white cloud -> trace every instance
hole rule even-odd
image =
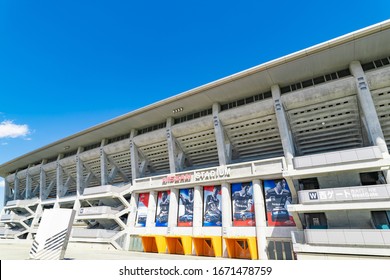
[[[24,124],[20,125],[12,123],[14,121],[6,120],[0,123],[0,138],[12,138],[23,137],[29,134],[30,132],[28,125]]]
[[[1,145],[4,146],[9,144],[6,142],[1,142],[0,146]]]
[[[5,186],[4,179],[0,178],[0,188],[3,188]]]

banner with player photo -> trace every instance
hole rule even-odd
[[[246,182],[244,183],[233,183],[231,186],[232,199],[233,219],[233,226],[255,226],[256,224],[255,220],[255,216],[253,196],[253,191],[252,182]]]
[[[193,217],[194,195],[194,190],[195,189],[192,188],[188,189],[180,189],[179,192],[179,199],[178,222],[178,226],[183,226],[183,227],[187,226],[190,227],[193,225]]]
[[[221,186],[205,186],[203,190],[204,190],[204,209],[203,226],[222,226],[222,213],[221,209],[222,209]]]
[[[156,215],[155,224],[158,227],[167,227],[168,225],[169,206],[170,192],[169,190],[165,191],[162,191],[158,192],[157,209]]]
[[[139,196],[137,208],[137,214],[136,227],[145,227],[146,225],[146,221],[148,209],[149,195],[149,193],[140,193]]]
[[[287,206],[289,204],[292,202],[292,198],[290,190],[288,185],[285,179],[279,179],[275,180],[263,180],[265,196],[266,203],[267,219],[268,226],[296,226],[292,216],[288,213]]]

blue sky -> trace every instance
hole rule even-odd
[[[354,1],[262,1],[256,0],[234,1],[229,0],[199,1],[112,1],[82,0],[52,1],[2,0],[0,6],[0,164],[60,139],[138,108],[237,72],[382,21],[390,18],[390,2],[386,0],[358,3]],[[3,197],[3,182],[0,182],[0,204]]]

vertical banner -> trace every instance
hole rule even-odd
[[[246,182],[244,183],[236,183],[232,184],[231,189],[232,195],[233,217],[233,226],[256,226],[254,207],[252,182]]]
[[[221,186],[205,186],[204,189],[204,217],[203,226],[222,226],[222,213],[221,211],[222,207],[221,190]]]
[[[194,190],[195,189],[192,188],[188,189],[180,189],[179,192],[180,202],[179,200],[178,220],[178,226],[187,226],[191,227],[193,224],[193,218]]]
[[[166,227],[168,226],[168,222],[169,206],[170,191],[169,190],[167,191],[162,191],[158,192],[157,209],[155,224],[158,227]]]
[[[149,195],[149,193],[140,193],[139,196],[137,210],[137,214],[136,227],[145,227],[146,225],[146,221],[148,209]]]
[[[295,223],[293,219],[290,215],[287,210],[287,205],[291,203],[292,201],[291,193],[288,185],[285,179],[279,179],[277,180],[264,180],[264,188],[265,192],[266,206],[268,226],[295,226]]]

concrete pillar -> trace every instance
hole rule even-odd
[[[156,210],[157,204],[157,192],[155,191],[151,191],[149,194],[148,210],[146,224],[147,231],[148,233],[152,233],[153,232],[148,232],[148,229],[155,227]]]
[[[132,183],[134,186],[134,180],[140,177],[139,166],[139,157],[137,148],[133,140],[136,135],[136,130],[134,129],[131,130],[130,139],[130,152],[131,160],[132,178]]]
[[[17,172],[15,172],[14,185],[14,198],[12,199],[16,200],[19,199],[19,179],[17,175]]]
[[[214,131],[216,139],[217,148],[218,152],[219,162],[220,165],[227,165],[229,162],[228,155],[226,150],[225,141],[225,137],[223,128],[218,115],[220,111],[220,105],[216,103],[212,106],[213,113]]]
[[[389,153],[383,133],[376,110],[364,71],[359,61],[354,61],[350,63],[350,70],[355,79],[357,87],[357,94],[358,100],[361,110],[361,114],[363,117],[363,122],[366,128],[368,137],[371,145],[375,145],[378,146],[384,157],[389,157]],[[385,169],[384,174],[388,183],[390,182],[390,172]]]
[[[31,175],[29,173],[29,169],[27,169],[26,174],[26,184],[25,199],[30,199],[32,195],[32,188]]]
[[[137,203],[139,198],[139,194],[137,193],[133,193],[131,194],[130,203],[130,212],[129,212],[126,224],[126,232],[125,239],[124,250],[129,250],[130,248],[130,244],[131,240],[130,233],[131,229],[135,228],[137,212]]]
[[[168,223],[168,227],[177,227],[178,213],[179,193],[179,189],[173,188],[172,188],[170,192],[169,211]]]
[[[77,197],[78,197],[82,195],[84,187],[83,169],[83,164],[78,154],[76,157],[76,179]]]
[[[368,135],[372,144],[378,146],[382,153],[383,154],[388,157],[388,150],[381,127],[377,114],[370,90],[368,86],[367,80],[365,74],[359,61],[353,61],[350,65],[350,70],[355,79],[357,87],[357,91],[358,101],[361,108],[363,117],[364,117],[367,128]]]
[[[82,147],[79,147],[77,152],[76,159],[76,193],[77,193],[73,208],[74,211],[75,209],[77,214],[81,206],[80,199],[79,200],[80,197],[83,193],[85,185],[84,183],[83,168],[83,163],[79,156],[80,153],[82,153],[83,149]]]
[[[198,236],[202,235],[203,217],[203,188],[200,186],[195,186],[194,188],[194,192],[193,219],[193,236]]]
[[[268,260],[267,250],[267,246],[266,231],[267,227],[266,214],[266,208],[264,201],[264,197],[263,188],[260,180],[256,179],[252,181],[253,185],[253,192],[255,212],[256,228],[256,232],[258,252],[260,260]]]
[[[59,161],[61,159],[59,158],[56,163],[56,183],[57,187],[56,192],[56,198],[57,198],[54,208],[60,208],[58,201],[61,198],[64,191],[63,176],[63,170],[61,165]]]
[[[108,183],[108,174],[107,161],[107,157],[104,151],[104,146],[106,143],[106,139],[103,139],[101,143],[100,150],[100,158],[101,176],[101,185],[107,185]]]
[[[127,222],[127,226],[130,228],[134,228],[135,227],[137,212],[137,205],[139,197],[139,194],[137,193],[133,193],[131,194],[130,203],[130,211]]]
[[[279,132],[281,138],[285,159],[286,157],[287,167],[289,169],[293,169],[293,158],[295,154],[294,144],[292,134],[290,128],[283,105],[281,98],[281,94],[280,89],[278,85],[273,85],[271,88],[274,105],[275,112],[277,120]]]
[[[227,229],[231,227],[232,227],[232,210],[231,191],[230,186],[228,183],[224,182],[221,186],[222,198],[222,225],[223,235],[227,234]],[[223,255],[224,257],[228,257],[227,247],[224,241],[223,244]]]
[[[4,207],[11,198],[11,192],[9,183],[7,179],[8,178],[4,178],[4,196],[3,205]]]
[[[40,190],[39,197],[41,201],[47,198],[45,194],[46,192],[46,173],[43,168],[44,167],[40,167]]]
[[[170,173],[175,173],[179,171],[180,171],[180,169],[177,165],[176,154],[177,154],[175,140],[172,134],[171,127],[173,123],[173,118],[171,117],[167,119],[166,124],[166,133],[168,152],[169,163],[170,169]]]

